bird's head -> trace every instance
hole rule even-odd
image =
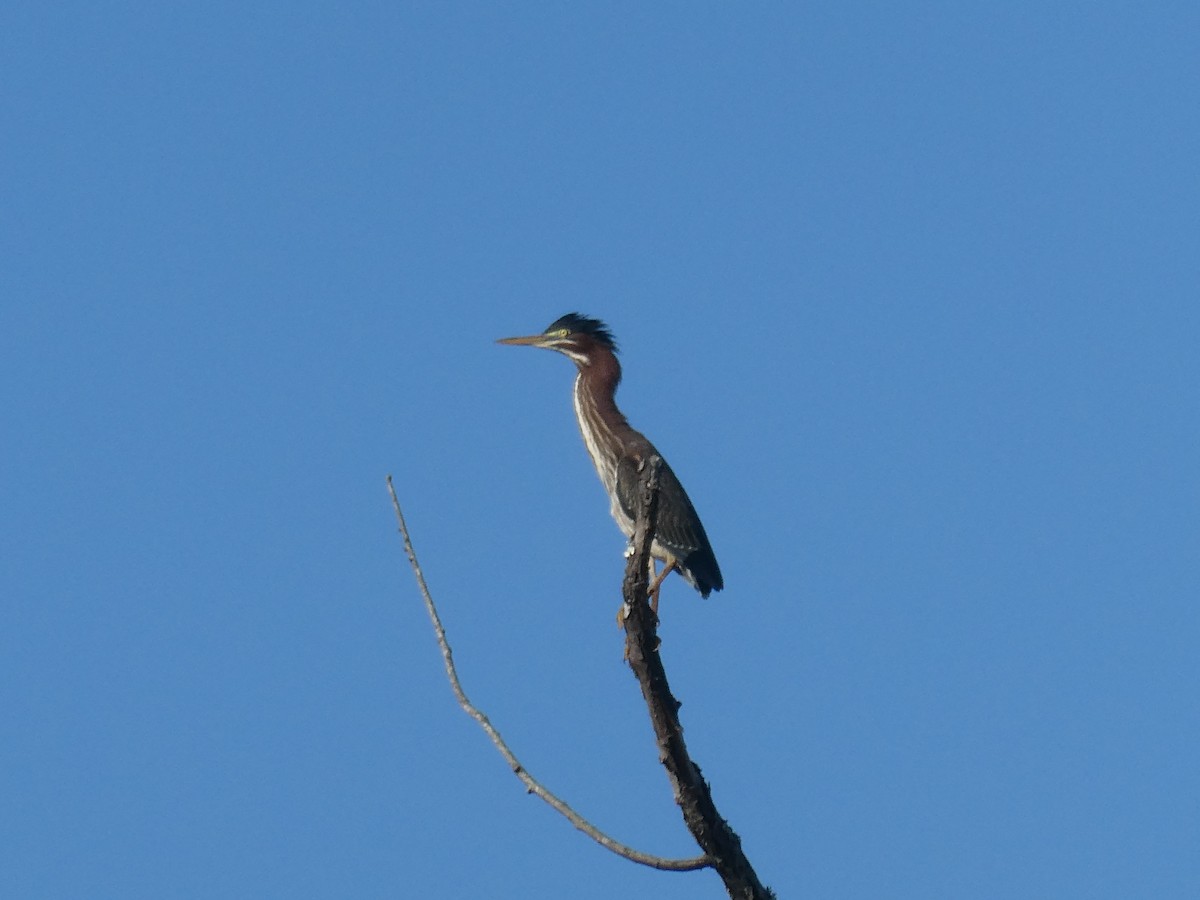
[[[569,313],[548,326],[543,333],[529,336],[500,339],[500,344],[532,346],[555,350],[567,356],[581,366],[590,365],[598,354],[615,354],[618,347],[604,322],[575,313]]]

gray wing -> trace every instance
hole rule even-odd
[[[681,484],[671,468],[664,460],[659,471],[659,498],[656,535],[657,542],[679,557],[681,562],[697,551],[706,551],[711,554],[708,540],[698,516]],[[624,458],[618,462],[616,487],[617,497],[622,510],[631,520],[636,520],[640,499],[640,480],[642,473],[634,459]]]
[[[639,499],[639,483],[640,473],[638,463],[629,457],[621,457],[618,461],[616,469],[616,493],[618,502],[622,511],[628,518],[632,522],[636,521]]]
[[[656,534],[656,542],[672,554],[684,571],[686,576],[706,598],[712,589],[722,590],[723,578],[702,523],[683,487],[664,459],[659,472],[659,499]],[[636,461],[624,457],[617,464],[616,491],[618,502],[624,514],[632,521],[636,520],[639,502],[641,472]]]

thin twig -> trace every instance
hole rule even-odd
[[[672,694],[658,649],[657,618],[647,601],[647,574],[658,506],[658,478],[662,463],[660,457],[654,456],[648,460],[642,475],[633,543],[634,551],[627,564],[623,588],[625,603],[626,657],[638,681],[648,708],[662,763],[666,769],[686,825],[724,883],[730,897],[736,900],[774,900],[774,894],[762,884],[742,850],[739,837],[719,814],[699,768],[689,756],[678,715],[680,703]]]
[[[674,871],[691,871],[708,867],[712,864],[706,855],[688,859],[670,859],[641,852],[610,838],[578,814],[568,805],[533,778],[519,761],[483,712],[469,701],[459,680],[446,634],[416,556],[390,475],[387,485],[410,566],[415,576],[441,651],[447,676],[458,703],[484,730],[513,771],[531,793],[539,797],[564,816],[578,829],[609,850],[634,862],[661,870]]]

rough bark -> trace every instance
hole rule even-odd
[[[647,600],[647,579],[657,506],[658,474],[662,460],[654,456],[642,472],[641,497],[633,542],[634,551],[628,561],[623,586],[627,660],[640,685],[649,712],[659,751],[660,760],[666,769],[687,827],[723,881],[730,897],[736,900],[774,900],[775,895],[761,883],[742,849],[739,837],[717,811],[708,785],[688,753],[678,713],[681,704],[672,694],[658,649],[657,620]]]

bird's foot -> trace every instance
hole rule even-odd
[[[627,559],[631,558],[635,552],[635,547],[631,541],[624,550],[623,555],[624,558]]]
[[[651,609],[655,616],[656,621],[658,618],[658,610],[659,596],[663,582],[670,572],[677,568],[675,561],[671,560],[664,568],[662,572],[656,575],[649,586],[647,593]]]

